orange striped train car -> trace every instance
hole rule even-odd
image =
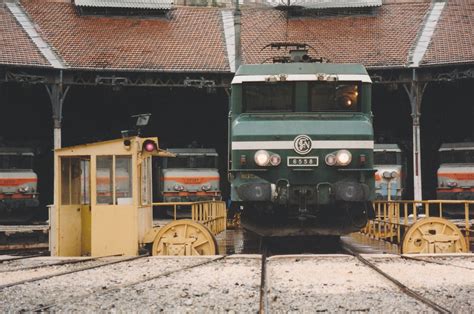
[[[25,222],[29,220],[34,216],[39,205],[37,186],[38,178],[33,169],[34,153],[32,149],[28,148],[6,147],[0,147],[0,222]]]
[[[448,143],[442,144],[439,150],[440,164],[437,174],[437,179],[438,183],[437,190],[437,198],[444,200],[474,200],[474,142],[464,142],[462,143]],[[447,214],[455,215],[457,214],[464,215],[464,208],[453,206],[447,212]],[[474,209],[470,207],[470,216],[474,216]]]

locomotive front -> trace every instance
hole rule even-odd
[[[320,63],[286,63],[241,66],[233,79],[231,104],[229,137],[231,194],[232,206],[243,210],[242,221],[245,227],[266,236],[309,235],[340,235],[354,231],[365,225],[368,214],[373,213],[370,201],[374,198],[373,133],[371,114],[371,80],[363,66]]]

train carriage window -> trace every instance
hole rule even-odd
[[[290,112],[294,111],[295,104],[294,103],[294,84],[289,82],[263,83],[257,82],[259,83],[243,83],[243,96],[244,112]]]
[[[360,111],[359,98],[360,100],[360,84],[355,82],[312,82],[310,85],[310,111],[315,112],[335,111],[352,112]]]

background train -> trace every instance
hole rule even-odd
[[[329,235],[339,235],[355,231],[366,224],[368,215],[374,214],[371,202],[374,198],[373,131],[371,112],[371,79],[362,65],[348,64],[311,63],[307,51],[298,46],[290,51],[291,57],[282,63],[251,65],[241,65],[232,82],[229,136],[231,197],[232,207],[243,209],[242,220],[244,227],[265,236]]]
[[[407,166],[405,157],[400,148],[397,144],[375,144],[374,149],[374,168],[377,169],[375,176],[375,192],[377,200],[399,200],[404,199],[406,182],[406,173]]]
[[[220,181],[220,176],[218,170],[218,155],[215,149],[207,148],[169,148],[169,152],[176,154],[175,158],[161,158],[158,170],[159,176],[158,180],[159,196],[160,201],[167,202],[191,202],[209,200],[221,200]]]
[[[438,199],[449,200],[474,200],[474,142],[463,142],[461,143],[446,143],[441,145],[439,152],[440,165],[437,174],[438,184],[436,192]],[[464,206],[448,206],[446,213],[449,215],[464,215]],[[470,212],[470,217],[474,216],[474,210],[471,205]]]
[[[0,223],[7,223],[27,222],[33,218],[39,209],[38,176],[33,169],[33,165],[35,153],[33,149],[20,147],[0,147]]]

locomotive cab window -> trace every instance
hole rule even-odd
[[[7,154],[1,155],[0,153],[0,169],[32,169],[33,165],[33,155],[25,155]]]
[[[374,164],[383,165],[392,165],[401,164],[401,154],[396,152],[374,152]]]
[[[312,82],[310,85],[310,111],[315,112],[330,112],[334,111],[341,112],[356,112],[360,111],[360,84],[355,82]]]
[[[243,83],[243,96],[244,112],[256,112],[254,113],[263,112],[290,112],[294,111],[294,84],[289,82],[270,82],[272,83],[264,82],[260,82],[256,83]]]
[[[163,168],[217,168],[217,157],[213,156],[202,156],[196,155],[194,156],[178,156],[170,159],[166,159]]]
[[[451,151],[442,151],[440,154],[440,162],[443,163],[474,163],[474,150],[453,150]]]

